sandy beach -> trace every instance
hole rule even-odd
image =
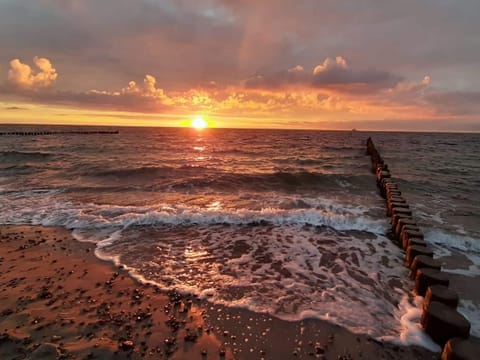
[[[95,258],[93,244],[76,242],[68,231],[60,228],[5,226],[0,228],[1,253],[0,262],[0,359],[135,359],[161,358],[182,359],[270,359],[293,358],[348,359],[432,359],[438,356],[422,348],[398,346],[351,333],[344,329],[326,322],[313,319],[299,322],[286,322],[267,315],[257,314],[245,310],[214,306],[203,300],[176,293],[164,293],[154,285],[137,283],[125,270]]]

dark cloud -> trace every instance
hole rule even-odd
[[[6,107],[3,109],[10,111],[25,110],[26,110],[28,109],[24,107],[12,106],[8,106],[10,107]]]
[[[454,92],[433,92],[426,95],[425,100],[434,107],[439,114],[444,115],[452,115],[456,116],[461,115],[480,115],[480,91],[474,91],[470,92],[464,91],[456,91]]]
[[[113,92],[102,90],[91,90],[84,92],[76,92],[64,91],[31,93],[30,96],[37,101],[49,103],[63,104],[72,106],[99,109],[120,111],[143,112],[161,112],[167,109],[171,109],[172,101],[165,93],[163,89],[157,87],[156,79],[150,75],[146,75],[142,83],[138,84],[134,81],[130,81],[127,86],[118,91]]]
[[[113,111],[146,112],[144,113],[161,112],[169,108],[159,100],[154,98],[142,97],[135,94],[124,94],[118,95],[105,92],[90,92],[78,93],[66,91],[60,91],[53,93],[37,94],[34,99],[42,102],[66,105],[76,107]]]
[[[244,85],[248,88],[275,89],[281,89],[286,87],[295,85],[307,87],[336,89],[342,92],[372,92],[395,87],[403,78],[385,71],[366,70],[355,70],[349,67],[346,60],[340,56],[333,58],[326,58],[323,63],[318,65],[311,71],[307,71],[300,65],[285,71],[280,71],[273,74],[265,75],[257,75],[246,80]]]
[[[279,71],[273,74],[261,75],[259,74],[249,78],[244,83],[246,88],[280,89],[286,87],[290,85],[304,85],[308,83],[311,77],[305,70],[303,67],[299,65],[295,67],[288,70],[283,71]]]
[[[388,74],[401,74],[408,78],[417,78],[428,72],[440,86],[452,84],[454,66],[456,84],[472,84],[480,88],[480,78],[472,78],[471,74],[480,67],[480,24],[477,20],[480,4],[479,0],[459,0],[454,2],[405,0],[401,2],[389,2],[374,0],[356,1],[262,0],[141,0],[133,2],[129,0],[6,0],[0,2],[0,60],[3,64],[13,58],[30,58],[40,53],[54,60],[60,73],[67,75],[58,82],[68,88],[76,86],[86,89],[94,87],[95,81],[104,83],[108,87],[116,87],[132,78],[151,73],[167,87],[191,87],[211,80],[231,84],[252,74],[278,73],[298,63],[309,69],[317,65],[317,61],[332,54],[341,54],[354,64],[356,69],[381,69],[386,72],[369,71],[363,74],[342,72],[338,75],[334,71],[317,77],[315,83],[336,82],[378,83],[395,81]]]
[[[0,46],[4,52],[16,52],[17,56],[26,51],[33,52],[49,52],[60,51],[68,53],[75,53],[83,48],[90,47],[95,43],[95,39],[87,28],[82,27],[73,20],[73,16],[64,16],[58,12],[57,8],[50,6],[48,1],[39,1],[18,0],[14,1],[4,1],[0,2],[0,34]]]

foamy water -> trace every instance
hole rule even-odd
[[[388,226],[383,199],[379,198],[364,146],[365,139],[373,134],[336,132],[213,130],[201,132],[171,129],[124,129],[116,137],[88,136],[39,137],[20,142],[13,138],[4,138],[0,144],[0,223],[62,226],[71,229],[75,239],[97,243],[96,255],[127,267],[133,276],[161,287],[195,294],[211,302],[271,314],[291,321],[313,317],[336,323],[353,331],[404,344],[417,344],[438,350],[417,324],[422,300],[410,293],[413,285],[403,264],[403,252],[385,237]],[[372,136],[400,183],[429,242],[449,273],[465,288],[475,283],[480,271],[480,224],[478,182],[480,171],[472,153],[480,142],[474,135],[397,134],[379,133]],[[462,300],[459,309],[472,323],[472,334],[480,336],[480,299],[473,292],[460,293]]]

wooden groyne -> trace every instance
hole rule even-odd
[[[95,131],[90,130],[86,131],[74,130],[68,131],[18,131],[0,132],[0,136],[39,136],[62,135],[90,135],[97,134],[106,135],[119,134],[118,130],[111,131],[103,130],[93,130]]]
[[[441,270],[441,263],[434,258],[434,254],[425,241],[424,236],[413,215],[409,205],[403,196],[399,186],[392,176],[389,168],[375,146],[371,138],[366,141],[367,153],[371,157],[372,171],[376,174],[377,186],[379,187],[381,196],[386,200],[387,215],[390,219],[391,227],[391,239],[405,251],[405,266],[410,269],[409,277],[414,281],[414,293],[424,297],[421,325],[427,334],[437,343],[443,347],[442,360],[480,360],[480,344],[470,339],[470,322],[456,310],[459,302],[458,294],[449,287],[450,281],[448,275]]]

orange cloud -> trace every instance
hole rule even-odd
[[[432,119],[439,116],[467,116],[478,111],[478,94],[463,93],[455,94],[438,92],[431,88],[431,79],[427,75],[417,82],[408,81],[387,72],[354,70],[342,56],[326,59],[309,71],[300,65],[269,75],[258,75],[243,83],[219,86],[215,83],[209,83],[207,87],[199,87],[181,90],[166,90],[158,85],[157,80],[153,75],[146,74],[142,82],[131,81],[119,90],[91,90],[83,92],[65,91],[44,91],[53,85],[59,74],[47,58],[35,58],[36,71],[16,58],[11,61],[8,82],[12,86],[0,87],[0,92],[21,97],[27,97],[30,101],[47,104],[57,104],[77,108],[150,114],[162,114],[166,116],[183,116],[200,111],[215,117],[228,117],[284,119],[315,121],[320,118],[335,121],[339,119],[366,119],[375,120],[388,118],[407,119],[420,116]]]
[[[156,87],[156,77],[147,74],[144,79],[143,86],[139,86],[135,81],[130,81],[127,87],[126,87],[121,90],[121,94],[132,94],[137,95],[142,97],[146,97],[155,98],[161,100],[166,100],[167,98],[165,94],[164,90]]]
[[[33,61],[38,70],[34,71],[29,65],[23,63],[18,59],[14,59],[10,61],[10,69],[8,73],[8,80],[10,84],[20,89],[33,90],[50,87],[54,83],[58,76],[56,71],[49,59],[45,58],[34,57]]]

